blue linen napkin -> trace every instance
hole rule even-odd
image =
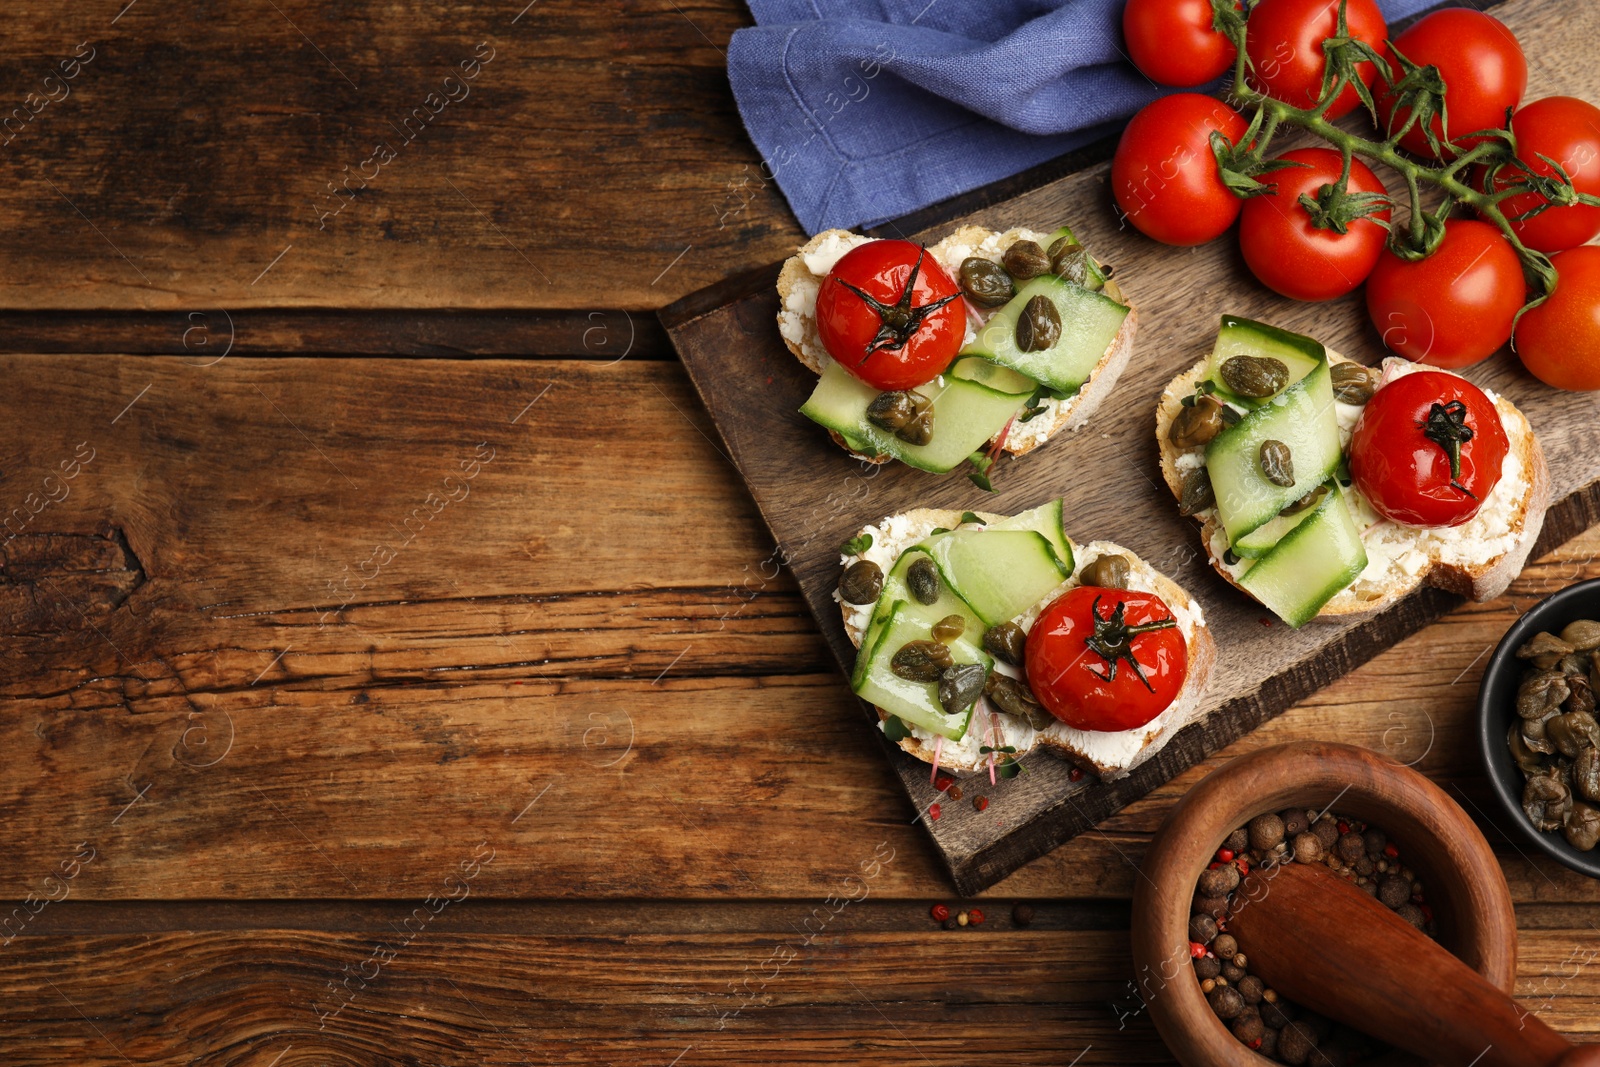
[[[747,0],[757,25],[734,32],[727,54],[730,81],[746,127],[763,158],[762,176],[776,181],[807,233],[881,223],[1013,174],[1114,132],[1135,110],[1168,91],[1150,84],[1125,58],[1120,26],[1123,0]],[[1379,0],[1386,17],[1393,21],[1433,5],[1438,0]]]

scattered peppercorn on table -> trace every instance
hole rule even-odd
[[[1600,1039],[1600,884],[1517,849],[1494,827],[1471,736],[1478,671],[1503,629],[1540,595],[1600,571],[1596,530],[1532,564],[1503,599],[1454,612],[975,900],[956,899],[651,311],[738,270],[776,262],[804,240],[741,132],[720,52],[747,14],[735,0],[631,5],[627,15],[574,1],[433,9],[281,2],[185,20],[152,3],[71,9],[25,0],[8,23],[4,272],[0,287],[5,539],[0,550],[0,799],[0,1063],[69,1065],[576,1064],[1170,1063],[1129,984],[1128,902],[1147,839],[1182,792],[1231,754],[1294,738],[1338,738],[1413,761],[1482,820],[1519,904],[1521,1004],[1576,1040]],[[1551,85],[1590,61],[1574,24],[1595,25],[1587,5],[1519,0],[1517,29]],[[961,780],[941,804],[988,805],[987,780]]]

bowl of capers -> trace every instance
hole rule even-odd
[[[1600,688],[1600,578],[1568,586],[1533,606],[1509,629],[1492,654],[1481,683],[1478,701],[1481,753],[1492,788],[1507,813],[1508,832],[1569,868],[1600,878],[1600,727],[1596,714],[1596,690]]]

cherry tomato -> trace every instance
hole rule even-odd
[[[1302,193],[1315,199],[1320,188],[1337,182],[1341,174],[1342,154],[1327,148],[1306,148],[1289,152],[1281,158],[1302,165],[1272,172],[1268,179],[1276,184],[1275,192],[1246,200],[1241,216],[1239,236],[1244,259],[1257,278],[1270,288],[1295,300],[1328,301],[1354,290],[1372,271],[1387,239],[1387,231],[1370,217],[1350,221],[1345,234],[1313,227],[1307,210],[1298,202]],[[1348,187],[1352,192],[1384,194],[1384,185],[1361,160],[1353,160]],[[1375,216],[1387,222],[1391,213],[1386,207]]]
[[[1252,79],[1266,94],[1300,108],[1312,107],[1321,95],[1326,59],[1321,43],[1336,32],[1340,0],[1261,0],[1248,18],[1247,52],[1252,63]],[[1346,0],[1346,22],[1348,33],[1381,50],[1387,35],[1387,25],[1374,0]],[[1354,88],[1347,85],[1328,110],[1327,116],[1331,121],[1351,112],[1360,101]],[[1370,87],[1379,74],[1375,64],[1368,62],[1356,66],[1357,75]]]
[[[1181,691],[1187,672],[1187,645],[1166,604],[1158,595],[1139,591],[1081,586],[1064,593],[1044,609],[1026,638],[1025,667],[1030,688],[1050,714],[1073,728],[1096,731],[1120,731],[1143,726],[1167,708]],[[1112,654],[1110,660],[1087,644],[1091,638]]]
[[[1389,350],[1414,361],[1447,368],[1465,367],[1486,357],[1510,340],[1513,320],[1524,302],[1526,290],[1519,259],[1509,241],[1494,225],[1470,219],[1450,219],[1445,222],[1445,237],[1435,253],[1418,262],[1407,262],[1385,247],[1367,283],[1366,300],[1370,318]]]
[[[1437,371],[1417,371],[1398,378],[1379,388],[1363,409],[1351,436],[1349,467],[1353,482],[1379,515],[1398,523],[1417,526],[1457,526],[1472,519],[1499,481],[1509,444],[1499,413],[1484,392],[1462,377]],[[1458,458],[1458,470],[1452,471],[1452,451]]]
[[[930,381],[946,370],[964,341],[966,314],[958,286],[931,256],[915,243],[901,240],[877,240],[856,247],[840,258],[820,286],[815,306],[819,334],[828,353],[853,375],[879,390],[905,390]]]
[[[1554,175],[1555,169],[1539,157],[1546,156],[1560,163],[1578,192],[1600,196],[1600,109],[1574,97],[1548,97],[1523,106],[1512,118],[1511,129],[1516,138],[1518,155],[1537,174]],[[1547,202],[1538,193],[1526,193],[1507,198],[1499,206],[1524,244],[1539,251],[1556,252],[1584,244],[1600,232],[1600,207],[1577,204],[1549,208],[1530,218],[1518,221],[1513,218]],[[1517,182],[1523,173],[1521,168],[1507,167],[1496,177],[1495,189]]]
[[[1130,222],[1144,234],[1169,245],[1190,246],[1210,241],[1225,232],[1239,214],[1242,202],[1222,183],[1208,138],[1214,129],[1236,144],[1248,128],[1240,114],[1212,97],[1191,93],[1178,93],[1156,100],[1138,112],[1124,129],[1113,160],[1112,186],[1116,201]]]
[[[1529,371],[1548,385],[1567,390],[1600,390],[1600,246],[1583,246],[1558,253],[1551,258],[1559,277],[1557,289],[1548,300],[1525,313],[1516,325],[1514,347]]]
[[[1130,58],[1140,71],[1158,84],[1179,87],[1195,87],[1214,80],[1234,65],[1237,52],[1231,41],[1213,28],[1213,11],[1210,0],[1127,0],[1123,15],[1124,35]]]
[[[1434,133],[1443,141],[1455,138],[1464,149],[1483,139],[1462,136],[1479,130],[1504,128],[1508,109],[1517,107],[1527,86],[1527,61],[1514,35],[1496,18],[1467,8],[1447,8],[1426,16],[1404,31],[1393,42],[1393,49],[1418,66],[1436,66],[1444,80],[1449,131],[1445,131],[1437,114],[1430,120]],[[1402,127],[1410,117],[1411,108],[1398,107],[1387,94],[1378,98],[1378,113],[1386,118],[1389,134]],[[1400,139],[1401,146],[1424,157],[1434,155],[1421,124],[1416,124]],[[1400,65],[1391,58],[1391,68],[1396,78],[1400,76]]]

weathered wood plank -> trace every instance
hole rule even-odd
[[[860,929],[874,902],[843,906],[813,937],[803,926],[820,903],[771,907],[776,924],[742,932],[463,933],[476,902],[465,898],[421,919],[408,901],[364,928],[335,932],[303,928],[21,937],[0,954],[0,982],[9,993],[0,1013],[0,1047],[16,1065],[189,1064],[325,1063],[606,1064],[625,1056],[646,1064],[884,1062],[970,1063],[974,1047],[1002,1063],[1171,1063],[1149,1021],[1126,995],[1125,932],[1009,929],[1002,916],[978,932],[927,932],[925,918],[906,914],[889,930]],[[1583,961],[1595,948],[1589,929],[1544,929],[1526,937],[1517,988],[1525,1007],[1559,1030],[1592,1041],[1600,1008],[1600,969]],[[483,867],[480,883],[504,875]]]
[[[111,3],[84,10],[35,0],[8,8],[7,37],[1,56],[0,201],[10,222],[0,244],[9,268],[0,284],[0,308],[145,308],[186,312],[261,306],[651,308],[721,277],[731,264],[756,264],[777,257],[800,233],[742,130],[727,83],[722,47],[749,15],[733,0],[513,4],[474,0],[443,9],[423,3],[271,4],[220,9],[200,19],[173,19],[154,6]]]
[[[326,308],[211,309],[167,312],[76,310],[0,312],[0,353],[143,354],[183,356],[197,370],[230,357],[297,355],[392,355],[446,357],[490,356],[593,359],[603,361],[676,358],[657,318],[649,313],[620,310],[557,311],[430,309],[355,310]]]

